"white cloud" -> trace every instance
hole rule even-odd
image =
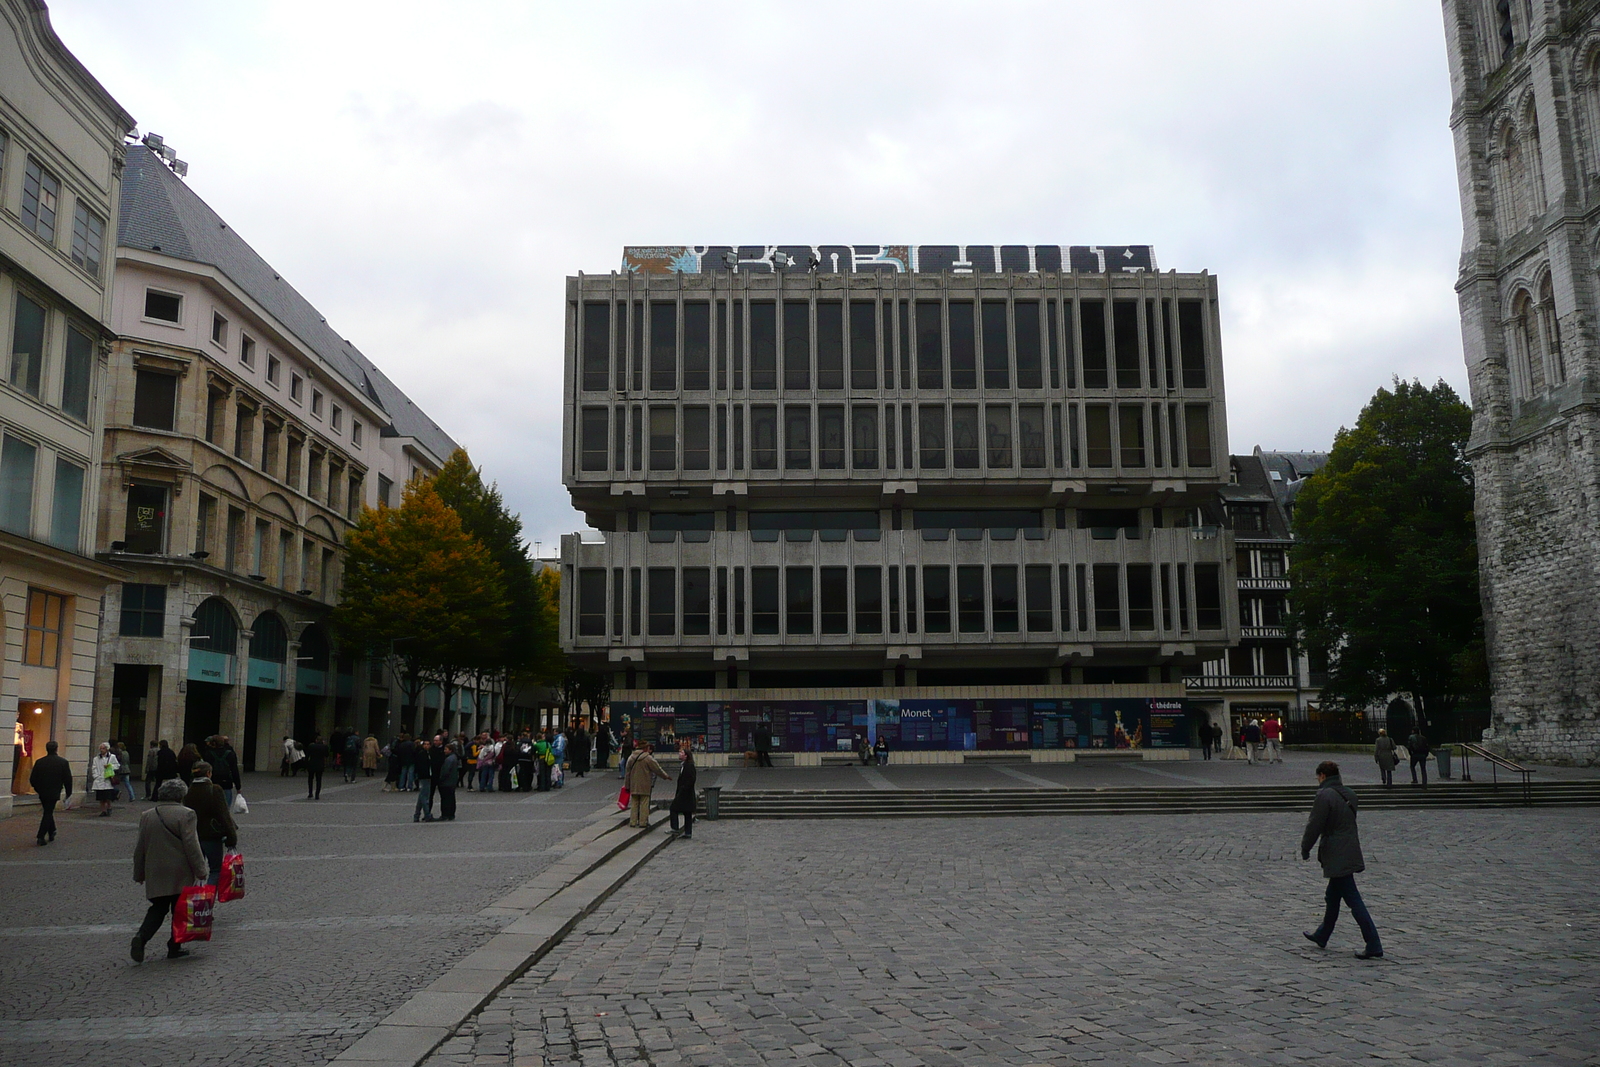
[[[559,434],[563,277],[614,269],[626,242],[1152,242],[1163,266],[1219,274],[1233,446],[1323,447],[1393,373],[1465,384],[1452,286],[1460,240],[1443,35],[1437,7],[1376,0],[1328,5],[1229,2],[1102,5],[1006,2],[601,4],[300,2],[225,6],[198,0],[55,0],[52,16],[64,40],[143,125],[164,134],[192,164],[191,185],[470,451],[545,545],[578,526],[559,481]]]

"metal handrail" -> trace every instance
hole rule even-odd
[[[1531,804],[1531,779],[1532,769],[1525,767],[1478,744],[1457,741],[1456,746],[1461,750],[1463,764],[1462,781],[1472,781],[1470,770],[1470,758],[1475,755],[1490,764],[1493,788],[1498,788],[1498,769],[1502,767],[1521,776],[1523,788],[1524,804]]]

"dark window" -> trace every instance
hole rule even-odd
[[[648,631],[650,636],[673,636],[676,630],[675,571],[671,568],[650,568],[648,572],[648,618]]]
[[[819,389],[844,389],[844,332],[842,303],[835,301],[819,301],[816,306],[817,320],[817,384]]]
[[[855,389],[870,390],[877,388],[878,336],[876,318],[877,305],[871,301],[851,301],[850,308],[851,387]]]
[[[1153,465],[1158,468],[1164,466],[1162,443],[1162,406],[1158,403],[1152,403],[1150,407],[1150,431]]]
[[[1017,387],[1025,389],[1043,388],[1043,380],[1039,322],[1040,318],[1039,301],[1018,301],[1013,304],[1014,336],[1016,359]],[[1052,322],[1051,341],[1052,367],[1055,360],[1053,323]]]
[[[1261,648],[1262,660],[1262,673],[1267,676],[1283,677],[1291,675],[1288,651],[1288,647],[1281,645],[1268,645]]]
[[[41,390],[47,315],[44,307],[18,292],[16,297],[12,347],[8,378],[11,385],[37,398]]]
[[[786,632],[791,635],[808,635],[814,632],[813,570],[809,567],[786,567],[785,572],[785,600]]]
[[[980,431],[977,405],[957,405],[951,408],[951,434],[953,466],[957,469],[976,469],[980,467]]]
[[[783,305],[783,343],[784,389],[803,391],[810,389],[811,376],[810,325],[810,305],[808,301],[785,301]]]
[[[194,612],[190,648],[230,655],[237,654],[238,629],[234,617],[224,601],[216,597],[211,597],[201,603]],[[317,627],[310,627],[303,636],[300,649],[302,656],[320,661],[325,670],[327,659],[326,643]]]
[[[879,513],[873,510],[839,511],[771,511],[753,510],[747,513],[748,529],[754,531],[787,530],[877,530],[879,526]]]
[[[1104,300],[1083,300],[1081,304],[1081,316],[1084,388],[1103,389],[1109,387],[1109,376],[1107,364],[1107,345]]]
[[[1510,0],[1498,0],[1495,8],[1499,42],[1499,56],[1502,63],[1508,60],[1515,48],[1515,32]]]
[[[916,306],[916,332],[917,388],[922,389],[942,389],[944,384],[943,377],[943,350],[940,319],[940,304],[936,301],[917,301]]]
[[[1131,539],[1138,537],[1140,528],[1140,513],[1138,508],[1077,508],[1076,512],[1077,528],[1093,530],[1106,539],[1114,538],[1118,529],[1126,531],[1126,536]]]
[[[975,389],[977,385],[976,354],[974,304],[970,301],[951,301],[948,306],[950,333],[950,384],[953,389]]]
[[[913,529],[1036,529],[1042,527],[1041,511],[1031,509],[970,509],[954,510],[917,508],[913,514]]]
[[[706,302],[685,302],[683,313],[684,317],[683,362],[683,388],[687,390],[707,390],[711,388],[710,377],[710,305]]]
[[[964,633],[981,633],[985,628],[984,580],[982,567],[965,565],[957,567],[957,583],[959,630]]]
[[[821,620],[821,634],[843,634],[849,632],[849,576],[847,567],[821,567],[819,577]]]
[[[777,466],[777,409],[771,405],[752,405],[750,409],[751,465],[752,470],[775,470]]]
[[[717,325],[716,348],[715,358],[716,364],[716,386],[718,390],[728,389],[727,365],[728,345],[728,302],[720,299],[716,304],[715,320]]]
[[[582,378],[584,390],[601,391],[607,388],[609,377],[610,334],[609,329],[611,306],[609,302],[584,302],[583,307]]]
[[[753,567],[751,571],[752,635],[775,635],[779,633],[780,604],[778,584],[778,569],[774,567]]]
[[[1077,628],[1081,631],[1086,631],[1090,629],[1090,618],[1088,608],[1088,588],[1087,567],[1083,564],[1077,564],[1075,580],[1076,598]]]
[[[648,520],[650,531],[711,531],[715,529],[715,511],[697,511],[695,512],[650,512]]]
[[[987,458],[987,464],[990,469],[1007,469],[1013,466],[1012,446],[1011,405],[985,405],[985,427]]]
[[[581,470],[586,471],[604,471],[607,465],[608,453],[607,431],[610,417],[607,409],[595,407],[581,409]]]
[[[167,500],[166,487],[136,484],[129,488],[124,537],[126,551],[131,553],[158,554],[163,551]]]
[[[1013,633],[1019,630],[1019,608],[1017,567],[1009,565],[997,565],[990,569],[992,626],[995,633]]]
[[[1119,409],[1119,439],[1122,467],[1137,468],[1144,467],[1146,459],[1144,437],[1143,408],[1139,405],[1121,405]]]
[[[668,471],[676,469],[676,409],[672,407],[657,406],[649,408],[650,424],[650,470],[655,471]]]
[[[1070,466],[1075,469],[1081,466],[1081,456],[1079,425],[1079,406],[1075,403],[1068,405],[1068,426],[1067,437],[1069,448]]]
[[[906,633],[911,634],[917,633],[917,567],[908,565],[905,569],[906,623]]]
[[[602,568],[580,568],[578,574],[578,632],[580,636],[604,636],[606,632],[606,571]]]
[[[711,587],[709,567],[687,567],[682,570],[682,633],[686,636],[705,636],[710,634]]]
[[[613,341],[613,357],[615,380],[615,388],[619,391],[625,390],[628,386],[627,346],[628,334],[628,304],[620,301],[616,306],[617,321]]]
[[[855,632],[862,634],[876,634],[882,632],[882,593],[881,568],[874,566],[859,566],[854,569],[855,591]],[[891,594],[891,611],[895,599]]]
[[[895,417],[895,409],[893,404],[885,406],[883,413],[884,429],[883,433],[885,470],[896,470],[897,460]]]
[[[650,303],[650,386],[652,390],[669,391],[677,389],[677,346],[676,333],[677,307],[675,303],[658,301]]]
[[[1171,630],[1173,625],[1172,610],[1173,602],[1171,578],[1171,565],[1163,562],[1160,566],[1159,577],[1159,595],[1161,599],[1161,630]]]
[[[716,409],[716,425],[715,429],[716,451],[716,470],[721,471],[727,470],[728,450],[728,410],[726,404],[717,404]]]
[[[1197,629],[1215,630],[1223,628],[1220,568],[1219,564],[1194,564],[1196,620]]]
[[[1051,567],[1047,565],[1027,565],[1024,573],[1027,621],[1027,631],[1032,632],[1047,632],[1054,629],[1054,613],[1052,593]]]
[[[786,405],[784,412],[784,434],[785,468],[789,470],[809,470],[811,466],[811,408],[806,405]]]
[[[900,630],[900,583],[899,566],[889,566],[887,574],[888,604],[888,625],[890,634],[898,634]],[[858,575],[858,585],[861,580]]]
[[[1177,383],[1174,373],[1174,349],[1172,329],[1172,299],[1164,299],[1160,302],[1162,349],[1166,388],[1171,389],[1176,387]]]
[[[1282,577],[1285,572],[1285,558],[1282,549],[1261,549],[1259,563],[1259,577],[1267,578]]]
[[[750,305],[750,389],[769,390],[777,388],[777,339],[775,303],[769,301],[753,301]]]
[[[1158,388],[1160,384],[1156,328],[1156,301],[1152,298],[1147,298],[1144,304],[1143,328],[1145,332],[1145,342],[1146,362],[1149,374],[1148,383],[1152,389]]]
[[[1183,387],[1187,389],[1204,389],[1207,382],[1203,319],[1201,302],[1197,300],[1179,300],[1178,305],[1179,343],[1182,363]]]
[[[945,441],[945,408],[941,405],[922,405],[919,409],[919,429],[920,449],[919,464],[922,469],[941,470],[946,467]]]
[[[136,370],[133,421],[134,426],[170,431],[175,428],[176,395],[177,379],[174,375],[145,370]]]
[[[1109,468],[1113,466],[1113,453],[1111,437],[1110,406],[1090,404],[1085,406],[1085,426],[1087,441],[1087,459],[1089,468]]]
[[[629,607],[629,631],[632,636],[639,636],[641,631],[642,596],[641,583],[642,574],[640,568],[635,567],[629,569],[629,593],[628,597]]]
[[[618,567],[612,569],[611,590],[611,632],[613,636],[620,637],[625,635],[625,624],[624,619],[626,602],[624,568]]]
[[[1259,598],[1260,610],[1260,624],[1264,626],[1283,626],[1285,610],[1284,600],[1281,596],[1267,595]]]
[[[69,325],[67,332],[61,401],[61,410],[78,421],[88,422],[92,372],[94,363],[93,343],[89,336]]]
[[[1116,564],[1094,564],[1093,569],[1095,615],[1095,630],[1118,630],[1122,629],[1118,567]]]
[[[691,406],[683,408],[683,469],[687,471],[701,471],[710,469],[710,410],[708,406]]]
[[[631,321],[631,343],[633,390],[642,390],[644,383],[645,350],[644,346],[645,330],[645,304],[641,301],[637,301],[632,304]]]
[[[845,465],[845,440],[844,407],[835,405],[823,405],[818,407],[818,469],[843,469]]]
[[[950,599],[949,568],[944,566],[923,567],[923,614],[925,633],[949,633],[951,621],[950,614]],[[914,568],[908,568],[908,583],[914,583]],[[909,628],[911,632],[915,632],[915,620],[913,614]]]
[[[1005,301],[984,301],[982,305],[982,323],[984,378],[984,388],[989,389],[1005,389],[1010,387],[1009,361],[1006,308]]]
[[[1139,631],[1155,630],[1153,574],[1151,564],[1129,564],[1126,569],[1128,592],[1128,609],[1129,629]]]
[[[1261,505],[1253,504],[1231,504],[1228,509],[1234,530],[1241,532],[1259,532],[1263,530],[1265,525],[1263,509]]]
[[[119,634],[123,636],[159,638],[163,636],[167,589],[166,585],[124,583],[122,587],[122,602]]]
[[[716,594],[717,612],[717,635],[726,636],[728,632],[728,616],[729,602],[728,569],[724,567],[718,567],[716,576],[717,586]]]
[[[875,406],[857,406],[852,409],[852,468],[859,470],[874,470],[878,468],[878,434],[877,419],[878,411]]]
[[[147,290],[146,294],[144,316],[147,318],[176,323],[181,320],[181,299],[180,295],[151,290]]]
[[[1134,300],[1115,300],[1113,304],[1113,328],[1118,389],[1138,389],[1141,384],[1141,374],[1138,329],[1138,302]]]
[[[627,468],[627,408],[619,405],[614,409],[613,444],[613,469],[618,472],[624,472]]]
[[[1186,448],[1188,467],[1209,467],[1212,463],[1211,438],[1209,420],[1209,406],[1201,404],[1185,405]]]
[[[1046,467],[1046,437],[1044,405],[1019,405],[1018,414],[1018,438],[1021,466],[1029,469]],[[1058,431],[1056,449],[1058,467],[1060,464],[1060,444]]]
[[[743,471],[745,462],[745,426],[743,414],[743,406],[735,404],[732,408],[731,416],[732,420],[733,451],[732,468],[736,471]]]
[[[733,602],[734,624],[734,634],[741,636],[745,633],[745,572],[743,568],[735,568],[733,576],[734,581]]]

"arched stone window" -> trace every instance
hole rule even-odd
[[[1503,160],[1504,186],[1501,215],[1507,233],[1515,233],[1523,228],[1530,214],[1527,197],[1527,173],[1522,144],[1514,127],[1509,122],[1502,128],[1501,143],[1501,155]]]
[[[311,624],[301,634],[298,660],[302,666],[312,669],[326,671],[329,665],[330,652],[326,632],[320,624]]]
[[[1524,158],[1527,205],[1526,220],[1531,221],[1544,213],[1546,209],[1546,200],[1539,127],[1533,103],[1530,99],[1524,119]]]
[[[1562,354],[1560,332],[1550,275],[1546,275],[1541,284],[1538,307],[1538,315],[1544,375],[1553,386],[1565,380],[1564,358]]]
[[[229,655],[236,655],[238,627],[232,610],[224,600],[218,597],[209,597],[195,609],[191,638],[191,648]]]
[[[249,652],[250,658],[268,662],[285,663],[287,654],[287,631],[278,614],[269,611],[261,614],[252,625],[252,635]]]

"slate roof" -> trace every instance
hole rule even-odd
[[[1237,455],[1230,457],[1237,476],[1237,484],[1225,485],[1218,495],[1227,503],[1261,503],[1266,526],[1265,531],[1258,533],[1236,533],[1240,540],[1255,540],[1270,539],[1287,540],[1291,538],[1290,525],[1276,490],[1277,483],[1273,482],[1267,465],[1259,454],[1251,455]]]
[[[213,266],[231,280],[341,376],[386,412],[392,424],[383,434],[414,438],[442,461],[458,447],[454,441],[362,353],[328,325],[324,316],[143,144],[129,145],[122,181],[117,245]]]

